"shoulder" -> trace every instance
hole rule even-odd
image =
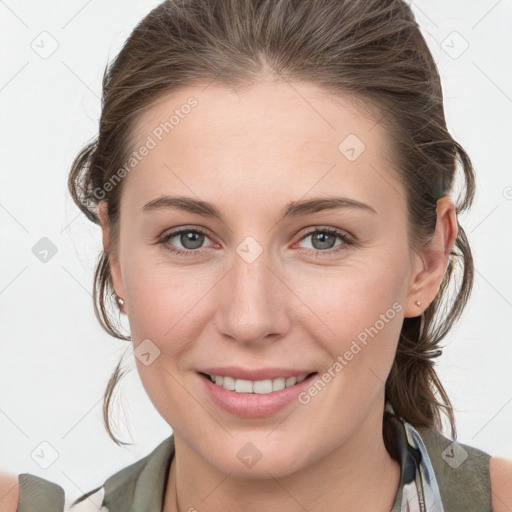
[[[487,510],[491,504],[493,512],[512,512],[512,460],[499,457],[494,457],[481,450],[471,446],[453,441],[434,429],[421,429],[422,437],[428,447],[428,451],[442,492],[448,501],[452,500],[459,501],[464,500],[468,503],[478,503],[482,510]]]
[[[498,457],[491,457],[489,465],[490,478],[491,482],[492,500],[492,508],[493,512],[510,512],[512,509],[512,460]]]
[[[17,475],[6,473],[0,471],[0,512],[16,512],[19,498],[19,487]]]

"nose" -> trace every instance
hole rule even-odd
[[[267,252],[263,251],[256,259],[246,258],[243,251],[234,254],[232,267],[222,281],[219,297],[219,305],[216,311],[216,324],[220,334],[247,345],[273,342],[286,333],[290,326],[290,320],[286,310],[291,298],[290,293],[280,280],[278,273],[273,267]]]

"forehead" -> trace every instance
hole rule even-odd
[[[264,81],[237,92],[218,84],[188,87],[169,94],[142,114],[135,126],[133,151],[139,152],[143,145],[149,147],[129,177],[139,191],[138,196],[154,196],[159,193],[176,191],[194,193],[215,202],[221,188],[225,197],[250,199],[257,195],[264,197],[270,195],[276,200],[302,197],[310,191],[320,194],[337,191],[373,202],[382,202],[385,195],[404,195],[390,162],[390,143],[385,130],[366,109],[362,109],[348,97],[334,96],[309,83]]]

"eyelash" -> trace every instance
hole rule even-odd
[[[341,251],[347,250],[350,246],[354,244],[349,235],[338,229],[330,227],[324,228],[317,228],[308,232],[301,237],[299,241],[301,241],[308,237],[317,233],[326,233],[335,235],[343,242],[342,246],[335,249],[322,250],[306,249],[306,253],[315,255],[316,257],[320,256],[337,254]],[[169,240],[183,233],[195,233],[209,236],[206,232],[200,228],[183,228],[171,232],[161,237],[157,243],[164,245],[169,252],[182,256],[192,256],[199,253],[202,249],[188,250],[177,249],[169,244]]]

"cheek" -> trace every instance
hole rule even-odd
[[[164,263],[150,263],[147,257],[133,253],[124,260],[123,279],[127,301],[126,308],[133,340],[137,343],[144,339],[149,338],[157,345],[162,352],[177,352],[186,348],[186,343],[200,332],[200,319],[207,313],[208,293],[215,281],[190,268],[172,268]]]
[[[305,309],[302,319],[307,326],[311,337],[322,343],[334,362],[341,355],[343,365],[370,368],[379,375],[384,375],[392,363],[402,325],[407,273],[405,261],[389,261],[385,264],[362,265],[329,275],[319,275],[313,279],[302,282],[298,290],[298,296],[307,298],[306,304],[310,310]]]

